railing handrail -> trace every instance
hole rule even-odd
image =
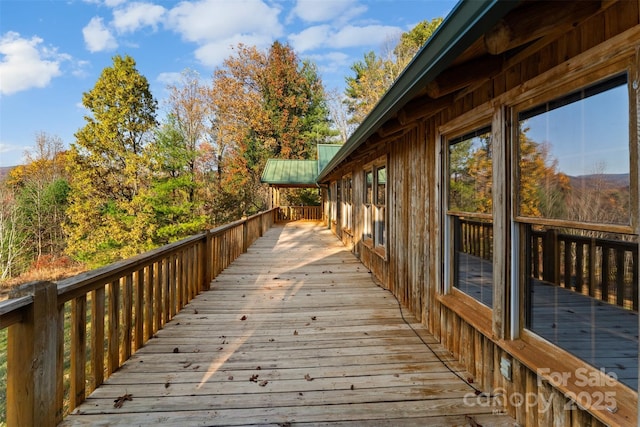
[[[150,337],[150,330],[161,329],[194,295],[207,288],[213,278],[243,252],[274,223],[278,207],[214,228],[112,264],[55,282],[32,282],[21,286],[12,292],[13,298],[0,302],[0,329],[9,328],[8,364],[7,391],[12,390],[13,396],[7,396],[7,417],[9,424],[29,425],[34,423],[47,426],[56,425],[62,418],[61,395],[53,390],[62,388],[61,368],[56,367],[62,356],[58,351],[63,339],[59,332],[63,328],[61,316],[66,302],[72,301],[71,340],[72,353],[71,391],[72,408],[85,399],[85,347],[86,334],[76,328],[86,328],[87,296],[92,292],[92,316],[102,316],[98,331],[99,336],[105,337],[105,310],[117,319],[121,311],[125,317],[124,338],[117,332],[119,325],[109,318],[109,351],[103,355],[102,344],[98,344],[99,359],[92,359],[93,368],[102,371],[104,358],[108,358],[107,375],[119,368],[126,359]],[[105,379],[101,372],[95,382],[96,388]],[[19,348],[20,337],[28,344],[23,350]],[[105,304],[105,294],[108,286],[110,302]],[[111,344],[113,336],[116,340],[113,350]],[[135,310],[136,318],[132,323],[132,314]],[[122,298],[122,308],[116,301]],[[33,363],[36,369],[26,368]],[[49,384],[58,384],[52,390]],[[27,396],[15,396],[21,392]]]
[[[23,314],[26,308],[33,303],[33,295],[27,295],[21,297],[13,298],[6,300],[0,302],[0,329],[3,329],[16,323],[19,323],[22,319]]]
[[[118,278],[138,270],[142,267],[156,262],[165,256],[179,251],[181,249],[189,246],[196,242],[206,238],[206,231],[186,238],[134,256],[126,259],[117,261],[109,265],[81,273],[75,276],[58,281],[57,284],[59,300],[60,305],[74,298],[79,294],[85,294]]]

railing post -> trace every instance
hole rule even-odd
[[[40,282],[23,285],[18,292],[33,294],[33,303],[23,321],[8,328],[7,362],[7,402],[6,413],[8,426],[55,426],[57,422],[57,384],[63,378],[57,378],[58,326],[59,321],[56,284],[49,282]]]
[[[210,290],[210,283],[213,277],[213,267],[212,263],[213,257],[212,238],[210,230],[206,230],[204,249],[202,255],[201,263],[203,264],[203,268],[204,274],[203,283],[201,283],[201,290]]]
[[[242,224],[242,253],[246,253],[248,249],[248,220],[249,219],[245,218],[243,223]]]

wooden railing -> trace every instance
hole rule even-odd
[[[319,221],[323,220],[323,211],[322,206],[283,206],[279,208],[277,216],[277,221],[296,221],[300,220],[305,221]]]
[[[455,219],[458,234],[457,235],[456,250],[488,260],[493,260],[493,226],[491,222],[484,221],[473,219],[454,217]]]
[[[553,228],[545,232],[531,230],[530,247],[530,276],[631,310],[638,311],[638,243],[560,233]],[[456,250],[488,260],[492,260],[493,248],[493,228],[491,222],[456,217],[454,226],[456,227]]]
[[[19,288],[12,299],[0,303],[0,329],[8,328],[6,423],[10,426],[54,426],[61,421],[66,411],[71,411],[85,400],[86,396],[100,385],[198,293],[209,288],[209,283],[274,223],[277,208],[202,233],[120,262],[55,283],[49,282],[30,283]]]
[[[558,233],[554,228],[545,232],[531,231],[531,276],[620,306],[638,311],[638,243]]]

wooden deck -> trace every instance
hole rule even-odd
[[[572,353],[588,363],[613,375],[620,381],[634,390],[638,390],[638,313],[562,287],[534,279],[532,283],[533,291],[533,307],[529,329],[542,337]],[[489,261],[471,255],[460,253],[461,269],[458,288],[475,299],[490,307],[493,297],[492,266]]]
[[[510,417],[496,414],[491,405],[480,405],[473,388],[461,379],[470,377],[465,372],[453,373],[459,367],[415,319],[400,307],[392,295],[375,284],[366,268],[328,231],[313,223],[296,222],[272,228],[213,282],[211,290],[198,296],[63,422],[64,426],[91,425],[277,425],[376,425],[501,426],[516,425]],[[116,408],[113,402],[124,395],[130,398]]]

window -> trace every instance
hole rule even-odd
[[[616,375],[619,381],[637,390],[638,342],[638,237],[633,231],[632,217],[638,213],[632,207],[631,188],[637,188],[637,178],[631,174],[630,162],[632,158],[629,116],[629,94],[626,75],[620,75],[517,113],[517,192],[516,215],[521,237],[519,268],[525,279],[525,329],[572,353],[586,362]]]
[[[450,281],[455,288],[487,306],[492,307],[493,291],[493,238],[492,215],[492,185],[493,178],[491,128],[487,126],[448,140],[447,167],[448,180],[447,193],[447,217],[450,252],[447,256],[451,259]]]
[[[386,189],[387,175],[385,166],[382,166],[376,169],[376,190],[374,203],[375,207],[374,229],[375,245],[383,247],[386,245],[386,238],[385,234],[386,226],[385,217],[386,195]]]
[[[386,206],[387,170],[385,165],[378,163],[366,168],[364,172],[364,204],[363,208],[364,214],[363,240],[367,243],[384,250],[386,246]]]
[[[347,230],[351,231],[353,225],[352,222],[352,206],[353,202],[352,181],[352,176],[347,176],[342,179],[342,191],[343,199],[341,208],[342,210],[342,227]]]
[[[338,210],[337,206],[339,198],[338,199],[337,191],[338,183],[334,181],[335,182],[331,182],[330,193],[331,207],[331,211],[330,213],[332,222],[336,222],[337,220]]]
[[[364,210],[364,225],[363,238],[365,241],[373,239],[372,215],[373,193],[372,187],[373,187],[373,170],[369,170],[365,172],[365,177],[364,181],[365,185]]]

